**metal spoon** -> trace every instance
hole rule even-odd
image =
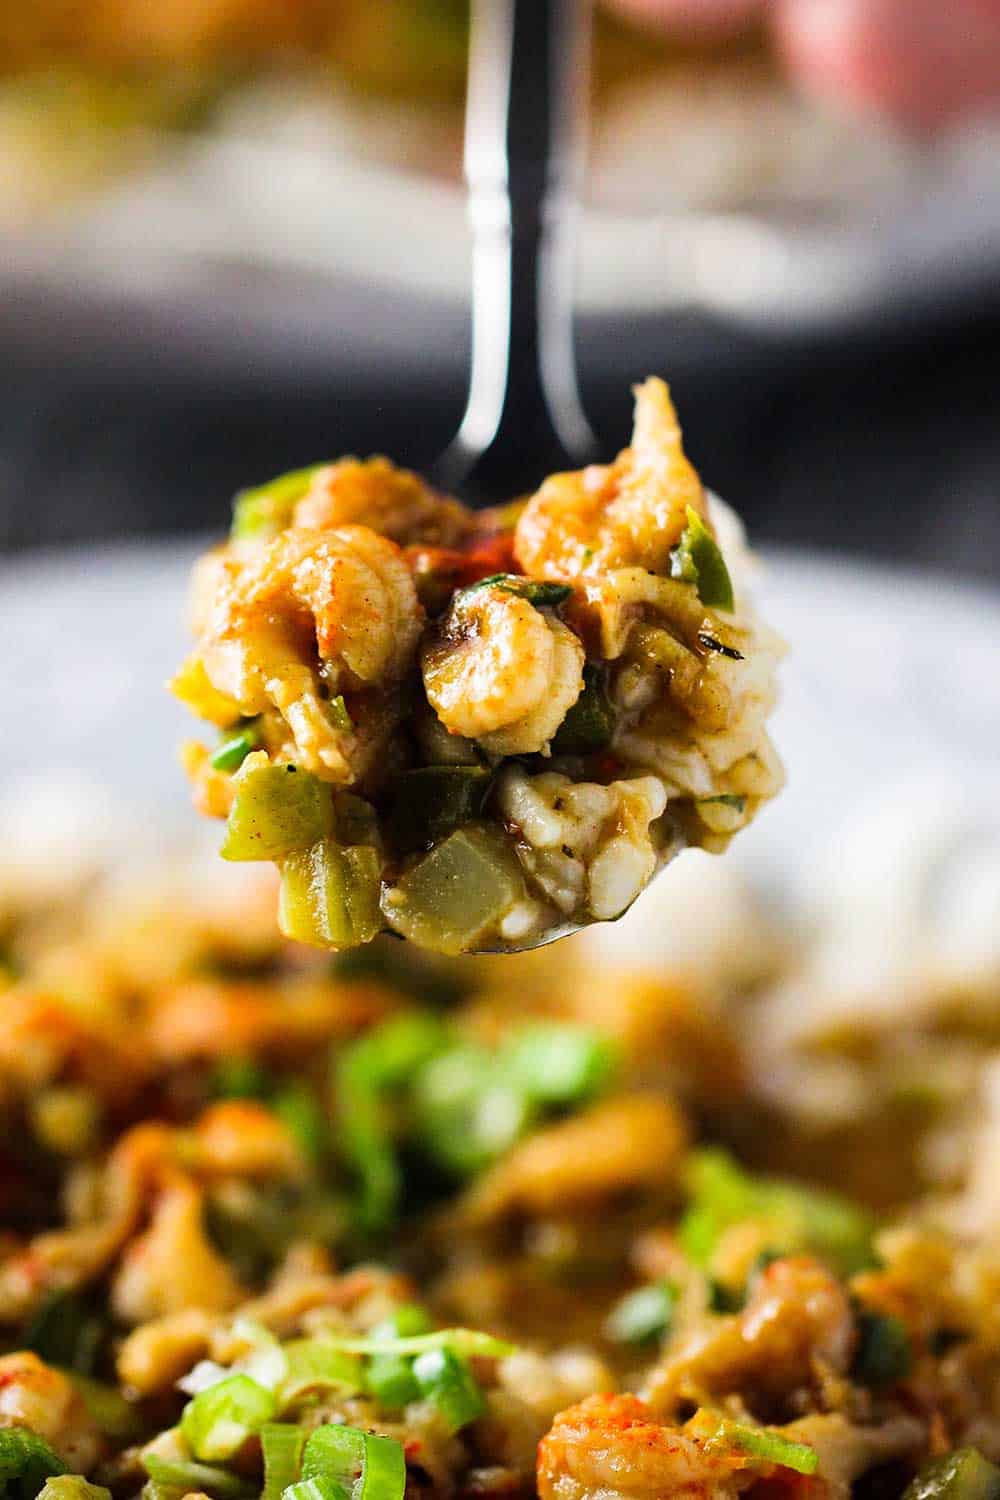
[[[576,467],[593,455],[597,447],[578,396],[572,334],[572,298],[578,193],[583,169],[583,133],[588,87],[591,20],[591,0],[473,0],[465,142],[465,170],[473,240],[472,361],[468,401],[458,434],[435,466],[435,481],[473,503],[506,500],[536,485],[545,474],[559,468]]]

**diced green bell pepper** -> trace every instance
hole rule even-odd
[[[687,525],[672,555],[671,573],[674,578],[695,585],[700,599],[708,607],[731,611],[735,605],[731,579],[721,550],[697,512],[691,507],[686,508]]]
[[[381,860],[377,850],[369,845],[342,846],[325,837],[308,849],[298,850],[282,858],[279,903],[279,927],[286,936],[311,945],[330,949],[353,947],[370,941],[383,926],[379,906]]]
[[[463,765],[427,767],[404,772],[395,779],[390,789],[388,835],[393,847],[400,853],[411,853],[428,848],[456,829],[480,817],[492,780],[492,772],[479,766]]]
[[[262,485],[238,492],[233,501],[233,517],[230,535],[233,540],[269,540],[290,525],[295,504],[306,494],[313,476],[323,464],[318,464],[285,473]]]
[[[475,947],[524,896],[524,883],[517,857],[501,830],[474,823],[455,831],[402,877],[397,884],[382,893],[382,911],[389,926],[421,947],[455,955]]]
[[[611,740],[614,726],[613,714],[605,692],[601,668],[589,663],[583,668],[584,686],[579,697],[568,711],[552,742],[552,751],[558,755],[583,755],[597,752],[607,747]]]
[[[229,816],[225,840],[220,851],[223,858],[233,861],[276,860],[295,851],[308,849],[331,833],[334,825],[334,803],[330,788],[310,773],[290,764],[268,764],[245,770],[236,783],[236,793]]]
[[[546,607],[556,607],[566,601],[572,593],[572,587],[568,584],[538,580],[511,574],[496,574],[478,580],[456,595],[454,603],[460,607],[462,598],[486,587],[496,587],[526,600],[537,608]]]

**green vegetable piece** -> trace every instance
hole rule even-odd
[[[981,1455],[976,1449],[965,1447],[953,1451],[925,1465],[909,1484],[903,1495],[903,1500],[1000,1500],[1000,1469]]]
[[[286,855],[281,864],[281,883],[279,899],[279,927],[286,936],[311,945],[331,949],[347,948],[369,942],[382,927],[379,903],[381,860],[377,850],[369,846],[341,846],[327,837],[309,848]]]
[[[245,770],[236,784],[236,795],[229,815],[225,840],[220,851],[223,858],[234,861],[276,860],[295,851],[309,848],[333,832],[334,807],[330,788],[310,773],[290,764],[268,764]]]
[[[388,822],[389,839],[394,848],[402,854],[426,849],[456,829],[480,817],[492,782],[492,773],[482,766],[434,766],[403,772],[391,783]]]
[[[526,600],[536,607],[558,607],[572,595],[572,587],[566,584],[536,580],[512,574],[497,574],[478,580],[456,594],[453,604],[460,608],[465,597],[485,587],[496,587]]]
[[[432,1402],[444,1420],[450,1432],[454,1433],[482,1415],[486,1408],[484,1397],[466,1362],[449,1348],[438,1348],[421,1354],[414,1361],[413,1372],[422,1394]]]
[[[370,1334],[363,1336],[329,1336],[328,1340],[347,1352],[369,1356],[390,1352],[406,1356],[417,1356],[424,1353],[444,1350],[460,1359],[479,1358],[504,1358],[516,1352],[516,1346],[482,1331],[461,1327],[451,1327],[423,1335],[407,1336],[395,1339],[377,1338]]]
[[[39,1500],[111,1500],[111,1492],[107,1488],[88,1482],[82,1475],[67,1475],[53,1476],[47,1480],[39,1495]]]
[[[602,668],[588,663],[583,670],[584,685],[579,697],[567,713],[552,742],[553,753],[560,755],[584,755],[598,752],[606,748],[611,740],[614,727],[614,714],[605,692]]]
[[[471,1176],[492,1163],[522,1136],[530,1123],[533,1112],[527,1092],[516,1080],[507,1080],[492,1053],[470,1046],[459,1046],[432,1059],[415,1078],[413,1102],[419,1140],[426,1152],[447,1170],[459,1176]]]
[[[284,1345],[283,1350],[287,1363],[287,1373],[280,1386],[278,1399],[283,1410],[307,1394],[332,1390],[355,1394],[364,1390],[365,1382],[360,1359],[356,1355],[345,1352],[337,1341],[324,1335],[312,1338],[295,1340]]]
[[[710,1433],[706,1433],[705,1450],[721,1449],[730,1452],[734,1451],[808,1475],[817,1472],[819,1459],[815,1450],[808,1445],[790,1440],[772,1429],[752,1427],[722,1418]]]
[[[222,1098],[247,1099],[262,1099],[271,1092],[272,1080],[266,1069],[253,1058],[234,1056],[220,1059],[214,1071],[212,1089],[214,1096]]]
[[[260,733],[254,721],[250,721],[237,733],[221,743],[209,759],[213,769],[226,772],[237,770],[250,752],[260,747],[261,741]]]
[[[504,1064],[529,1097],[541,1103],[559,1105],[574,1104],[593,1097],[608,1085],[614,1075],[618,1060],[616,1048],[609,1038],[596,1031],[581,1026],[553,1024],[534,1025],[522,1028],[507,1043],[502,1053]]]
[[[406,1468],[403,1446],[398,1441],[347,1426],[328,1424],[315,1429],[307,1441],[302,1462],[303,1478],[321,1477],[333,1479],[345,1487],[353,1500],[402,1500],[406,1484]]]
[[[861,1310],[857,1315],[859,1342],[852,1366],[852,1377],[860,1384],[875,1387],[883,1387],[896,1383],[908,1374],[912,1360],[911,1345],[905,1325],[896,1317]]]
[[[66,1466],[46,1441],[27,1427],[13,1426],[0,1429],[0,1496],[5,1500],[34,1500],[49,1478],[66,1474]]]
[[[91,1418],[104,1435],[120,1442],[133,1441],[143,1432],[144,1423],[139,1412],[115,1387],[74,1371],[67,1371],[68,1376],[81,1396]]]
[[[332,1478],[316,1476],[309,1479],[303,1479],[287,1487],[283,1495],[283,1500],[350,1500],[349,1492],[345,1487]]]
[[[872,1238],[876,1223],[865,1210],[836,1194],[805,1187],[791,1182],[747,1175],[725,1151],[708,1149],[691,1154],[686,1174],[691,1203],[678,1228],[682,1249],[700,1266],[708,1263],[724,1230],[745,1219],[768,1220],[771,1248],[789,1251],[808,1250],[827,1260],[833,1268],[845,1277],[873,1264]]]
[[[284,1491],[298,1480],[301,1470],[301,1461],[307,1433],[300,1425],[291,1423],[267,1423],[261,1428],[260,1437],[264,1468],[264,1485],[261,1500],[280,1500]]]
[[[151,1480],[156,1485],[175,1492],[204,1492],[221,1500],[245,1500],[256,1490],[248,1482],[222,1468],[187,1460],[168,1460],[150,1452],[143,1452],[142,1461]]]
[[[202,1391],[187,1404],[181,1417],[180,1430],[197,1459],[212,1462],[224,1461],[234,1455],[248,1438],[275,1415],[275,1398],[271,1392],[247,1375],[236,1373]]]
[[[401,878],[397,884],[382,893],[382,912],[389,926],[421,947],[455,955],[473,948],[489,933],[497,929],[502,919],[524,896],[525,887],[517,856],[503,832],[494,827],[472,824],[455,831]]]
[[[612,1310],[605,1324],[606,1335],[615,1342],[639,1346],[650,1344],[661,1338],[670,1331],[677,1299],[677,1288],[672,1282],[665,1280],[638,1288],[621,1299]]]
[[[306,1160],[315,1165],[322,1159],[327,1144],[328,1126],[324,1113],[314,1094],[303,1083],[290,1083],[275,1093],[271,1102],[271,1108],[291,1133]]]
[[[693,508],[687,506],[686,513],[687,525],[672,555],[672,577],[695,585],[700,599],[707,607],[731,611],[734,607],[734,598],[731,580],[722,552],[701,518]]]
[[[233,501],[233,517],[230,535],[233,540],[269,540],[290,525],[295,504],[307,493],[314,473],[325,465],[318,464],[287,472],[264,484],[238,492]]]
[[[398,1354],[377,1354],[370,1359],[367,1370],[367,1389],[388,1410],[397,1411],[420,1396],[419,1388],[412,1371],[412,1361]],[[431,1320],[425,1309],[415,1304],[403,1304],[371,1330],[371,1337],[391,1342],[401,1338],[421,1335],[431,1331]]]
[[[55,1291],[44,1299],[24,1335],[22,1347],[31,1350],[47,1363],[83,1373],[92,1372],[107,1330],[105,1322],[77,1292]]]
[[[350,732],[354,726],[343,695],[336,695],[327,702],[327,712],[333,724],[344,732]]]

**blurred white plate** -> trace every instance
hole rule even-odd
[[[885,812],[915,831],[978,816],[984,824],[997,819],[996,777],[1000,739],[1000,596],[949,581],[791,553],[770,553],[758,589],[762,610],[790,643],[774,735],[788,767],[789,787],[733,845],[730,856],[759,880],[803,889],[837,867],[840,844],[867,814]],[[45,823],[81,839],[117,838],[123,827],[139,840],[194,838],[198,827],[176,759],[177,741],[197,729],[163,689],[186,649],[183,616],[187,574],[198,545],[132,545],[18,558],[0,565],[0,637],[7,642],[2,673],[5,733],[0,744],[0,848],[25,854]],[[893,871],[870,865],[867,878],[891,881]]]

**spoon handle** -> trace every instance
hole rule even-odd
[[[458,435],[440,463],[441,478],[473,500],[503,500],[536,484],[545,472],[587,458],[595,445],[577,391],[572,331],[572,300],[577,206],[583,167],[582,131],[588,88],[591,0],[473,0],[464,163],[473,240],[472,365],[468,403]]]

